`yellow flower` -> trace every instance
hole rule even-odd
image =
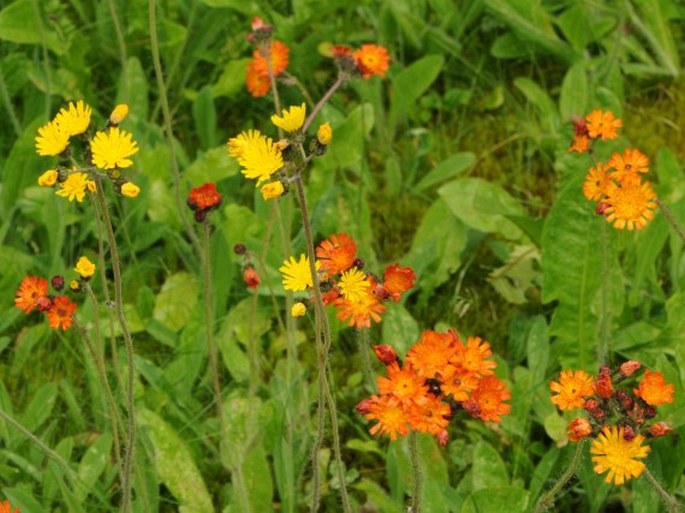
[[[57,123],[50,121],[45,125],[38,129],[38,136],[35,138],[37,153],[42,156],[55,156],[60,154],[65,151],[69,143],[69,134],[63,131]]]
[[[77,172],[69,175],[65,181],[60,183],[60,189],[55,193],[60,196],[66,197],[72,202],[75,198],[78,202],[82,202],[85,196],[85,191],[87,187],[92,192],[92,187],[94,188],[94,182],[88,179],[87,173]]]
[[[82,134],[87,130],[90,124],[92,111],[91,107],[84,103],[83,100],[78,100],[75,106],[73,102],[69,103],[68,109],[62,108],[56,116],[54,122],[58,124],[61,130],[70,136]]]
[[[592,459],[595,464],[594,469],[595,473],[600,474],[609,471],[605,481],[610,484],[613,480],[616,485],[620,485],[634,477],[639,477],[645,469],[644,463],[636,460],[647,457],[651,447],[641,445],[646,438],[640,434],[628,441],[624,438],[624,427],[606,426],[592,444],[591,449]]]
[[[309,287],[313,287],[313,281],[310,268],[309,258],[302,253],[298,262],[292,255],[288,260],[284,261],[284,265],[278,269],[284,275],[283,283],[285,290],[302,291]],[[317,260],[316,269],[321,265]]]
[[[306,104],[302,103],[299,107],[295,106],[291,106],[289,110],[283,109],[282,112],[282,116],[272,115],[271,120],[273,124],[289,133],[299,130],[304,124],[306,113]]]
[[[116,127],[111,127],[108,132],[98,131],[91,142],[92,162],[99,168],[104,169],[127,168],[134,163],[127,158],[140,151],[136,142],[132,140],[132,135],[129,133]]]
[[[133,198],[137,197],[140,191],[139,187],[131,182],[125,182],[121,187],[121,194],[126,197]]]
[[[115,107],[110,115],[109,120],[109,124],[113,126],[117,126],[127,117],[129,112],[129,108],[127,104],[120,104]]]
[[[301,317],[305,315],[307,309],[304,303],[300,302],[298,302],[293,305],[291,309],[291,313],[292,317]]]
[[[77,280],[71,280],[69,284],[69,287],[71,291],[75,292],[79,292],[81,289],[81,283]]]
[[[353,302],[361,302],[366,295],[371,285],[365,274],[356,267],[352,267],[351,269],[342,273],[338,286],[339,286],[341,293],[346,300]]]
[[[273,173],[283,167],[283,161],[281,153],[271,139],[261,134],[258,130],[246,131],[228,141],[229,154],[237,159],[239,164],[244,168],[240,171],[249,179],[257,179],[257,186],[270,178]]]
[[[271,182],[263,186],[261,190],[264,200],[279,198],[283,194],[284,190],[283,184],[279,181],[274,181],[276,182]]]
[[[95,264],[90,261],[86,256],[81,256],[77,262],[74,269],[83,279],[88,279],[94,275],[96,268]]]
[[[38,185],[42,187],[52,187],[56,182],[58,177],[58,173],[55,169],[51,169],[44,172],[38,179]]]
[[[317,132],[317,139],[320,144],[326,146],[331,142],[333,134],[330,124],[327,122],[320,125]]]

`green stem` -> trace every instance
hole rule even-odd
[[[411,507],[411,513],[420,513],[421,509],[421,498],[423,486],[423,471],[421,465],[421,460],[420,449],[418,445],[418,438],[415,431],[411,431],[409,441],[411,464],[413,479],[413,487]]]
[[[273,94],[275,114],[281,116],[281,109],[280,98],[276,81],[276,78],[273,72],[273,69],[271,55],[271,41],[269,40],[266,44],[261,46],[260,51],[264,57],[267,65],[267,70]],[[282,137],[282,131],[279,126],[279,136]]]
[[[128,442],[125,452],[122,482],[123,491],[121,509],[122,513],[127,513],[131,511],[131,477],[136,438],[136,421],[134,396],[135,378],[135,363],[132,337],[123,308],[123,290],[121,274],[121,266],[119,254],[111,219],[108,210],[102,182],[99,178],[96,178],[97,196],[107,235],[112,266],[114,286],[114,302],[116,314],[120,325],[125,345],[128,370],[128,378],[126,398],[128,419]]]
[[[329,101],[332,96],[346,81],[346,77],[342,74],[340,74],[334,83],[314,107],[309,115],[306,120],[302,129],[302,132],[305,133],[314,120],[317,115],[323,106]]]
[[[671,210],[657,197],[655,201],[661,210],[668,221],[672,226],[675,230],[683,242],[685,242],[685,229],[681,223],[677,220]]]
[[[211,290],[211,266],[209,246],[210,232],[209,222],[206,220],[202,224],[203,228],[202,247],[203,284],[205,311],[205,332],[208,351],[210,371],[213,384],[213,389],[215,398],[217,415],[219,419],[220,431],[220,441],[226,441],[227,429],[224,416],[223,403],[218,362],[218,349],[214,340],[213,309]]]
[[[127,64],[127,54],[124,36],[113,0],[107,0],[108,6],[115,30],[119,52],[119,56],[121,63],[121,70],[124,88],[123,99],[124,102],[128,103],[130,95],[130,91]]]
[[[603,221],[600,234],[601,240],[601,259],[602,279],[601,302],[600,337],[599,343],[597,349],[597,358],[600,365],[608,364],[610,346],[610,335],[611,315],[609,305],[609,289],[611,282],[609,275],[610,271],[608,263],[608,223]]]
[[[376,383],[372,366],[372,361],[369,354],[370,336],[368,327],[357,331],[357,339],[362,362],[363,370],[366,384],[375,394],[376,390]]]
[[[544,494],[538,501],[535,506],[534,513],[541,513],[548,510],[554,506],[554,500],[559,492],[561,491],[575,474],[581,461],[586,443],[586,440],[583,440],[578,443],[570,464],[551,489]]]
[[[645,466],[644,474],[648,481],[663,503],[668,513],[682,513],[683,509],[681,503],[672,495],[666,491],[656,478],[652,474]]]

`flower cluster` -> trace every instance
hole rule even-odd
[[[97,168],[103,170],[113,183],[117,192],[128,197],[136,197],[140,191],[139,187],[123,177],[120,170],[129,167],[134,163],[128,158],[138,151],[137,143],[133,141],[130,133],[120,129],[117,125],[128,115],[128,106],[119,104],[113,111],[104,130],[96,132],[92,138],[90,132],[92,108],[79,99],[75,104],[71,101],[67,108],[62,108],[53,120],[38,129],[38,135],[35,139],[37,153],[42,156],[59,156],[64,164],[46,171],[38,178],[38,184],[43,187],[57,187],[56,194],[72,201],[83,202],[86,191],[95,192],[96,184],[94,178],[101,175],[88,168],[80,169],[67,164],[73,156],[73,152],[68,151],[72,137],[78,136],[77,140],[83,141],[88,145],[84,148],[84,155]]]
[[[223,200],[217,189],[215,184],[208,182],[199,187],[193,188],[190,190],[187,202],[188,207],[194,212],[194,217],[197,222],[204,221],[208,213],[215,209],[219,208]]]
[[[490,358],[492,354],[489,343],[478,337],[469,337],[465,345],[454,330],[443,333],[427,330],[409,350],[403,364],[389,345],[374,346],[377,356],[386,365],[387,377],[378,377],[377,382],[379,393],[361,401],[356,410],[366,418],[378,422],[369,430],[373,434],[388,434],[393,441],[399,436],[406,436],[410,430],[432,434],[443,446],[448,441],[447,427],[451,418],[459,411],[467,413],[472,417],[483,421],[500,422],[502,415],[509,413],[511,406],[505,403],[511,396],[505,383],[493,374],[497,363]]]
[[[594,470],[598,475],[607,472],[606,481],[620,485],[631,478],[640,476],[646,466],[639,460],[646,457],[651,448],[642,445],[645,439],[663,436],[671,432],[671,428],[664,422],[654,422],[657,412],[657,406],[673,402],[674,386],[665,382],[663,374],[646,369],[634,389],[630,385],[641,365],[638,361],[627,361],[613,371],[607,366],[601,367],[596,378],[583,371],[562,371],[558,381],[551,381],[550,388],[556,395],[551,397],[552,402],[563,411],[581,410],[585,414],[572,420],[566,429],[569,438],[573,443],[589,437],[594,438],[591,449],[592,459],[595,464]]]
[[[401,267],[398,263],[387,266],[381,280],[371,274],[363,271],[363,260],[357,257],[357,250],[355,242],[352,237],[344,233],[333,235],[319,244],[315,251],[317,259],[315,263],[322,291],[324,304],[334,306],[339,319],[358,329],[370,327],[372,320],[377,323],[381,321],[381,316],[385,311],[384,301],[392,300],[398,302],[404,293],[412,287],[416,278],[414,271],[409,267]],[[304,291],[313,287],[313,283],[309,260],[303,253],[298,260],[291,256],[280,269],[284,277],[283,282],[285,290]],[[293,314],[297,316],[304,314],[304,301]]]
[[[649,181],[642,182],[642,176],[649,171],[649,158],[638,149],[627,148],[622,154],[615,152],[606,163],[598,162],[594,167],[590,167],[583,186],[583,193],[587,199],[597,202],[596,213],[606,216],[607,222],[612,223],[615,228],[632,230],[644,228],[654,215],[653,211],[656,207],[656,195]],[[619,136],[617,131],[623,124],[609,111],[595,110],[583,119],[574,121],[575,136],[571,146],[571,151],[582,153],[589,149],[591,141],[615,139]]]
[[[364,79],[368,79],[374,76],[384,77],[389,68],[390,58],[387,49],[383,46],[372,44],[365,44],[357,49],[353,49],[345,45],[334,45],[332,48],[332,54],[341,70],[346,71],[353,75],[361,75]]]
[[[271,90],[271,79],[269,73],[269,67],[271,67],[271,73],[275,79],[285,71],[289,63],[289,48],[284,43],[272,39],[273,27],[264,23],[260,17],[255,17],[252,22],[252,31],[247,40],[256,45],[252,58],[248,64],[246,78],[246,86],[252,97],[263,97]]]

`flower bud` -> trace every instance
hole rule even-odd
[[[236,244],[235,244],[233,249],[235,254],[240,255],[242,255],[246,253],[247,249],[245,245],[240,243]]]
[[[366,398],[359,402],[355,408],[357,412],[361,415],[366,415],[370,410],[373,405],[374,405],[375,401],[373,398]]]
[[[81,291],[81,282],[78,280],[71,280],[69,284],[69,287],[72,292],[76,292],[76,293]]]
[[[261,192],[264,200],[276,199],[282,196],[284,192],[284,188],[283,184],[279,181],[276,181],[265,184],[261,189]]]
[[[42,296],[35,299],[35,305],[39,312],[45,312],[49,310],[53,305],[51,298],[47,296]]]
[[[587,437],[592,433],[592,427],[589,421],[583,418],[576,418],[570,422],[567,428],[567,435],[570,441],[575,442]]]
[[[619,368],[620,374],[624,377],[628,377],[632,375],[636,371],[641,368],[640,362],[632,360],[624,362]]]
[[[51,169],[44,172],[38,179],[38,185],[42,187],[52,187],[57,181],[59,175],[57,171],[53,169]]]
[[[257,288],[257,286],[262,282],[257,272],[252,265],[248,265],[243,272],[243,278],[244,282],[248,288],[253,289]]]
[[[123,196],[131,198],[134,198],[138,196],[140,192],[140,188],[136,185],[131,182],[125,182],[121,187],[120,191]]]
[[[623,429],[623,437],[626,442],[630,442],[631,441],[635,438],[636,434],[634,430],[631,426],[625,426]]]
[[[657,438],[655,437],[660,437],[668,435],[672,432],[672,428],[667,424],[663,422],[658,422],[649,427],[648,431],[651,436]]]
[[[291,312],[292,317],[301,317],[305,315],[307,310],[306,305],[302,302],[298,302],[292,305]]]
[[[378,359],[386,366],[398,361],[398,357],[394,349],[390,345],[382,344],[373,346],[374,351]]]
[[[609,367],[605,365],[600,368],[597,379],[595,383],[595,393],[600,397],[604,399],[608,399],[613,395],[614,389],[611,379],[611,373]]]
[[[584,405],[584,409],[590,413],[593,413],[599,406],[600,405],[598,401],[594,399],[591,398],[586,400]]]
[[[330,124],[327,122],[320,125],[317,131],[317,139],[320,144],[324,146],[328,145],[331,142],[333,134]]]
[[[117,126],[127,117],[129,112],[129,108],[127,104],[118,104],[113,110],[110,115],[109,120],[109,126]]]
[[[65,282],[64,277],[60,275],[55,275],[57,276],[53,276],[51,280],[51,284],[54,290],[58,292],[62,290],[65,284]]]

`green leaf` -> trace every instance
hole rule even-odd
[[[39,44],[44,43],[52,51],[58,54],[64,53],[65,49],[54,32],[47,30],[47,26],[40,17],[40,4],[31,0],[16,0],[5,7],[0,13],[0,39],[21,44]]]
[[[535,287],[540,273],[538,269],[540,257],[538,247],[530,245],[519,245],[514,248],[503,266],[495,269],[488,275],[487,280],[506,301],[515,304],[525,304],[528,300],[525,294]]]
[[[584,117],[588,108],[588,83],[585,65],[582,61],[570,67],[564,78],[561,88],[559,110],[563,121],[569,121],[576,117]]]
[[[3,500],[8,500],[14,509],[17,508],[24,512],[39,513],[48,513],[35,498],[31,494],[20,488],[14,488],[4,487],[2,490],[2,496]]]
[[[262,10],[256,2],[252,0],[244,1],[246,0],[201,0],[201,2],[210,7],[221,8],[229,8],[247,15],[252,15],[263,14]]]
[[[30,403],[26,408],[22,417],[22,423],[27,430],[34,432],[50,417],[56,401],[58,392],[58,386],[54,383],[46,383],[35,393]]]
[[[364,146],[363,141],[365,136],[369,134],[374,125],[374,114],[373,107],[368,102],[358,106],[352,111],[341,125],[335,126],[332,122],[334,137],[323,160],[326,166],[331,165],[341,168],[345,168],[350,166],[359,162],[362,156]]]
[[[492,487],[504,487],[509,485],[509,478],[506,466],[496,449],[482,439],[476,443],[473,453],[472,480],[472,490],[475,492],[482,489]]]
[[[77,489],[80,501],[84,501],[88,492],[94,488],[100,476],[105,470],[111,459],[111,453],[112,437],[111,433],[105,433],[99,437],[95,443],[89,447],[80,462],[78,469],[78,475],[84,486]]]
[[[527,360],[528,366],[531,372],[532,385],[537,386],[544,383],[550,354],[548,327],[544,316],[536,316],[531,325],[527,338]]]
[[[196,131],[201,144],[202,148],[207,148],[216,145],[217,135],[216,131],[217,117],[211,85],[205,85],[198,93],[193,102],[192,110]]]
[[[230,157],[225,146],[219,146],[198,154],[198,158],[185,170],[184,177],[194,186],[198,186],[207,182],[212,182],[216,183],[220,181],[235,175],[239,172],[239,166],[236,160]]]
[[[127,60],[125,73],[121,73],[117,90],[117,97],[116,104],[123,103],[128,104],[130,111],[129,117],[134,121],[138,121],[143,122],[147,120],[149,108],[149,101],[148,94],[149,92],[148,79],[140,61],[137,57],[131,57]],[[126,120],[123,125],[126,126]]]
[[[383,340],[392,341],[393,346],[399,354],[404,355],[409,348],[419,339],[419,328],[417,322],[406,309],[402,304],[389,304],[383,319],[382,326]]]
[[[199,287],[196,278],[185,272],[179,272],[167,278],[160,292],[156,297],[153,318],[171,330],[177,332],[185,326],[197,301],[198,291]]]
[[[273,486],[270,469],[265,451],[261,444],[254,444],[248,451],[242,463],[242,474],[249,496],[251,511],[270,511],[273,507]]]
[[[638,13],[626,2],[632,23],[649,43],[659,62],[671,76],[677,76],[680,72],[680,59],[676,43],[670,28],[670,25],[665,13],[665,0],[633,0],[638,5],[640,12]]]
[[[553,446],[544,455],[536,467],[531,478],[529,487],[531,503],[535,502],[542,490],[547,489],[550,485],[550,478],[559,458],[560,452],[558,448]]]
[[[505,511],[508,513],[528,513],[530,510],[529,505],[528,492],[521,488],[510,486],[504,486],[502,487],[494,487],[484,488],[469,495],[461,509],[461,513],[501,513]]]
[[[448,179],[454,178],[473,165],[476,159],[475,155],[470,152],[460,152],[439,163],[417,183],[413,190],[417,191],[421,191],[440,183]]]
[[[154,455],[149,458],[153,461],[159,479],[179,503],[179,513],[211,513],[215,511],[205,483],[188,447],[176,431],[154,412],[143,408],[138,413],[138,423],[149,437]]]
[[[250,59],[244,58],[230,61],[225,67],[223,72],[216,82],[212,87],[212,93],[215,98],[224,96],[229,97],[241,92],[245,86],[245,80],[247,65]]]
[[[549,96],[545,90],[532,80],[524,77],[519,77],[514,80],[515,87],[521,91],[529,102],[538,109],[542,123],[548,128],[552,135],[556,134],[561,124],[558,111],[556,105]]]
[[[388,123],[390,127],[394,127],[403,115],[407,113],[415,106],[415,102],[423,95],[439,75],[444,64],[444,57],[441,55],[429,55],[414,62],[399,73],[394,77],[393,82],[395,92],[394,99],[391,105]]]

